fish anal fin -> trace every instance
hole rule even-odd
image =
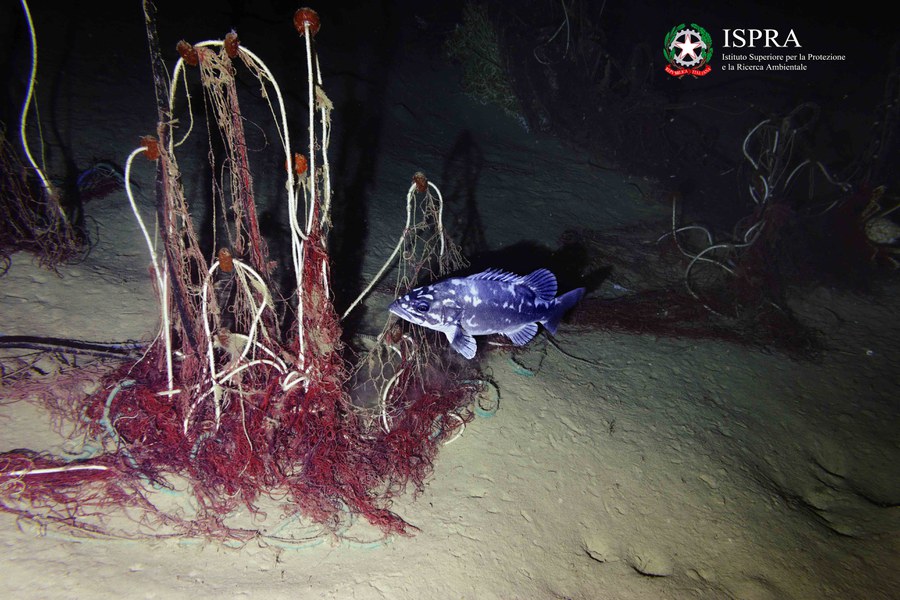
[[[512,342],[515,346],[522,346],[528,343],[538,333],[538,328],[536,323],[530,323],[515,331],[505,334]]]

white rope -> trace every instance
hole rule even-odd
[[[55,202],[53,186],[33,157],[28,144],[26,132],[28,111],[33,99],[37,67],[37,39],[30,11],[26,0],[20,0],[28,26],[32,53],[32,58],[28,86],[25,99],[22,106],[20,118],[20,137],[24,152],[28,161],[37,174],[49,200],[54,201],[56,208],[64,222],[68,223],[68,219],[59,203]]]
[[[414,194],[416,190],[417,184],[413,183],[409,189],[407,196],[406,216],[406,220],[403,231],[393,251],[376,275],[370,282],[360,295],[355,299],[345,311],[341,317],[342,320],[366,297],[391,266],[394,260],[400,251],[408,234],[411,223],[414,203]]]
[[[131,152],[126,161],[124,176],[126,193],[132,210],[143,236],[149,252],[160,296],[160,307],[165,347],[167,375],[168,395],[175,394],[172,355],[172,343],[168,310],[167,278],[160,266],[155,248],[148,231],[139,212],[132,189],[131,180],[131,173],[133,162],[136,156],[148,150],[144,147],[140,147]]]

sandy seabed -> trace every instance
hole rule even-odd
[[[364,532],[353,542],[322,539],[297,549],[251,543],[237,549],[213,542],[82,539],[0,514],[4,598],[400,598],[819,599],[890,599],[900,587],[900,422],[897,417],[898,284],[869,297],[822,287],[798,292],[794,308],[801,320],[821,333],[826,349],[813,361],[718,342],[671,339],[562,327],[556,340],[568,355],[540,338],[516,355],[491,350],[480,357],[500,390],[499,411],[471,422],[461,437],[442,450],[423,494],[396,502],[393,509],[420,530],[412,536],[384,540]],[[528,132],[494,109],[477,105],[460,92],[452,68],[432,65],[435,55],[411,52],[395,64],[385,94],[377,169],[364,187],[369,197],[366,276],[371,276],[391,250],[403,217],[403,198],[411,172],[423,168],[439,186],[462,131],[478,153],[477,211],[487,245],[497,250],[528,239],[553,246],[562,232],[576,225],[599,230],[665,217],[668,207],[654,204],[635,191],[647,183],[593,168],[583,156],[553,140]],[[157,329],[157,310],[143,245],[123,195],[117,193],[86,205],[98,242],[85,261],[53,273],[38,268],[30,256],[18,254],[0,284],[1,333],[97,340],[150,339]],[[55,105],[80,162],[125,156],[155,121],[140,21],[127,21],[118,50],[111,54],[89,32],[81,31],[62,69],[59,51],[46,50],[46,69],[59,74],[64,101]],[[0,449],[64,450],[67,443],[42,407],[4,395],[0,409]],[[151,167],[137,175],[143,190],[153,190]],[[138,199],[148,219],[154,210],[151,192]]]

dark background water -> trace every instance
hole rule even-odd
[[[804,102],[818,110],[799,140],[796,153],[827,165],[834,177],[855,186],[895,185],[897,150],[892,137],[898,102],[894,81],[898,35],[888,19],[869,9],[839,10],[811,4],[700,2],[696,3],[552,2],[486,2],[521,109],[520,121],[535,139],[554,138],[571,151],[567,160],[601,172],[609,169],[651,181],[662,210],[677,193],[683,223],[698,221],[725,232],[751,209],[741,142],[750,129],[764,119],[781,119]],[[335,174],[333,260],[339,266],[336,286],[340,304],[359,291],[368,247],[385,245],[376,233],[386,177],[397,168],[394,158],[405,157],[413,170],[423,163],[451,190],[449,208],[470,259],[513,246],[490,240],[479,210],[493,202],[516,203],[515,196],[492,193],[485,151],[487,143],[520,138],[516,120],[498,113],[482,116],[461,90],[460,69],[445,57],[444,45],[462,20],[464,2],[358,1],[315,4],[323,26],[316,37],[326,88],[336,107],[331,156]],[[157,118],[140,2],[88,3],[32,5],[40,47],[37,96],[41,112],[30,116],[32,133],[39,122],[53,176],[69,183],[95,160],[123,161],[108,143],[110,129],[130,140],[153,130]],[[160,48],[170,67],[176,61],[175,42],[218,39],[234,28],[243,42],[272,66],[284,91],[294,139],[303,140],[306,109],[304,45],[291,24],[296,2],[160,2],[156,3]],[[14,133],[28,72],[28,40],[19,2],[6,2],[0,21],[0,80],[4,81],[0,119]],[[712,72],[704,77],[673,78],[664,72],[663,39],[679,23],[697,23],[713,36]],[[796,52],[845,55],[842,61],[807,61],[805,71],[725,72],[725,54],[783,54]],[[782,41],[792,32],[803,48],[723,48],[724,29],[775,29]],[[516,171],[519,187],[543,178],[542,165],[530,157],[520,165],[509,153],[500,160]],[[569,226],[608,227],[575,208],[566,212]],[[283,215],[272,209],[260,217],[275,236],[284,229]],[[559,239],[522,229],[522,237],[553,248]],[[545,212],[558,207],[566,190],[544,193]],[[602,201],[625,212],[634,204],[619,193]],[[581,195],[571,201],[587,211],[595,199]],[[203,187],[206,175],[186,174],[185,180]],[[268,170],[260,169],[255,182],[266,186]]]

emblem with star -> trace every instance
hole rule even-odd
[[[672,75],[679,76],[687,74],[698,76],[706,75],[710,69],[707,65],[713,54],[711,37],[706,30],[694,23],[688,28],[684,23],[675,27],[666,35],[663,52],[668,64],[665,70]]]

